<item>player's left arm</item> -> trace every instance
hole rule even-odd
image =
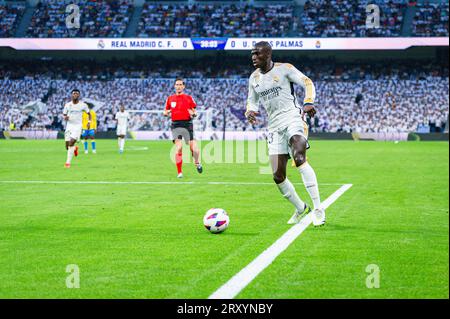
[[[304,91],[305,91],[305,95],[303,103],[303,111],[312,117],[316,114],[316,110],[314,104],[316,93],[314,84],[310,78],[305,75],[291,64],[286,64],[287,72],[287,76],[290,81],[303,87]]]

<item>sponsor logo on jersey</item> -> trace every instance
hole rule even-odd
[[[277,86],[261,92],[260,95],[261,99],[262,97],[264,101],[266,101],[270,100],[279,96],[280,92],[282,89],[282,87],[278,86]]]

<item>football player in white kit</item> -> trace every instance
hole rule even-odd
[[[117,121],[117,132],[119,149],[119,153],[122,154],[124,150],[125,138],[127,133],[127,129],[129,114],[126,110],[125,112],[125,108],[122,104],[120,107],[120,112],[116,112],[115,118]]]
[[[67,152],[67,159],[65,165],[66,168],[70,168],[72,157],[78,155],[78,147],[74,144],[79,141],[82,129],[82,113],[85,112],[88,114],[89,118],[88,122],[88,126],[90,125],[91,117],[89,110],[88,105],[78,99],[80,99],[80,92],[77,88],[71,91],[71,97],[72,101],[67,103],[64,105],[63,114],[64,120],[67,121],[65,132],[65,141]]]
[[[272,58],[272,48],[268,42],[261,41],[254,46],[251,52],[252,62],[256,69],[249,78],[249,90],[247,102],[247,110],[245,114],[250,123],[255,124],[259,109],[259,102],[263,105],[268,115],[268,141],[269,155],[273,172],[273,178],[283,196],[294,205],[295,211],[288,224],[296,224],[311,211],[310,207],[300,199],[293,185],[286,177],[286,168],[289,158],[292,157],[302,177],[306,189],[310,196],[314,206],[312,221],[315,226],[325,225],[325,212],[320,206],[320,198],[316,174],[307,161],[306,151],[309,147],[308,140],[308,127],[304,119],[305,113],[312,117],[316,114],[314,106],[315,90],[313,82],[306,76],[292,65],[287,63],[273,63]],[[305,95],[303,105],[299,106],[294,90],[294,84],[304,87]]]

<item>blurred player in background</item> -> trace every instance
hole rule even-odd
[[[396,105],[395,96],[392,92],[387,92],[385,98],[387,106],[394,110],[396,109]]]
[[[117,119],[117,135],[118,139],[119,153],[122,154],[124,150],[125,140],[125,139],[127,132],[127,128],[129,116],[129,114],[126,110],[125,112],[125,108],[122,104],[120,107],[120,111],[116,113],[115,118],[116,121]]]
[[[273,178],[283,196],[294,205],[295,211],[288,224],[298,223],[303,217],[311,211],[310,207],[300,199],[293,185],[286,177],[286,166],[291,155],[301,175],[306,189],[310,196],[314,206],[314,211],[312,215],[313,225],[318,226],[325,224],[325,212],[320,206],[320,198],[316,174],[307,161],[306,151],[309,147],[308,140],[308,127],[304,119],[305,112],[312,118],[316,112],[314,107],[315,89],[313,82],[306,76],[292,65],[287,63],[273,63],[272,58],[272,48],[268,42],[261,41],[254,46],[251,52],[252,63],[256,69],[249,78],[249,87],[246,116],[251,124],[255,124],[259,109],[259,102],[267,109],[269,128],[268,141],[269,155],[273,171]],[[302,109],[298,104],[294,91],[294,84],[302,86],[305,91],[305,96]]]
[[[88,138],[89,140],[90,138],[92,151],[95,155],[96,151],[96,146],[95,135],[97,128],[97,118],[96,113],[93,109],[93,105],[89,103],[85,103],[88,105],[89,111],[90,109],[89,114],[91,115],[91,119],[89,123],[89,118],[88,113],[83,113],[82,124],[82,135],[81,135],[84,139],[84,148],[85,154],[88,154]]]
[[[196,109],[196,104],[190,95],[184,94],[185,84],[183,79],[177,78],[175,81],[175,94],[168,96],[163,114],[165,116],[171,115],[172,123],[172,129],[173,141],[176,146],[175,160],[178,174],[177,178],[183,178],[182,167],[182,137],[190,146],[190,148],[198,173],[202,173],[203,169],[199,161],[199,150],[196,142],[194,138],[192,119],[197,116]]]
[[[78,155],[78,146],[75,146],[75,143],[79,141],[81,133],[82,127],[82,116],[83,112],[88,113],[88,118],[87,127],[89,130],[91,118],[87,104],[79,100],[80,98],[80,92],[77,88],[71,91],[71,97],[72,101],[65,104],[63,111],[63,116],[65,121],[67,121],[65,132],[65,141],[67,152],[67,159],[65,165],[66,168],[70,168],[72,157]]]

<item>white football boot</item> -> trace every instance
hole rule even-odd
[[[312,221],[314,226],[322,226],[325,224],[326,220],[325,210],[321,208],[319,209],[314,209],[313,213],[312,214]]]

